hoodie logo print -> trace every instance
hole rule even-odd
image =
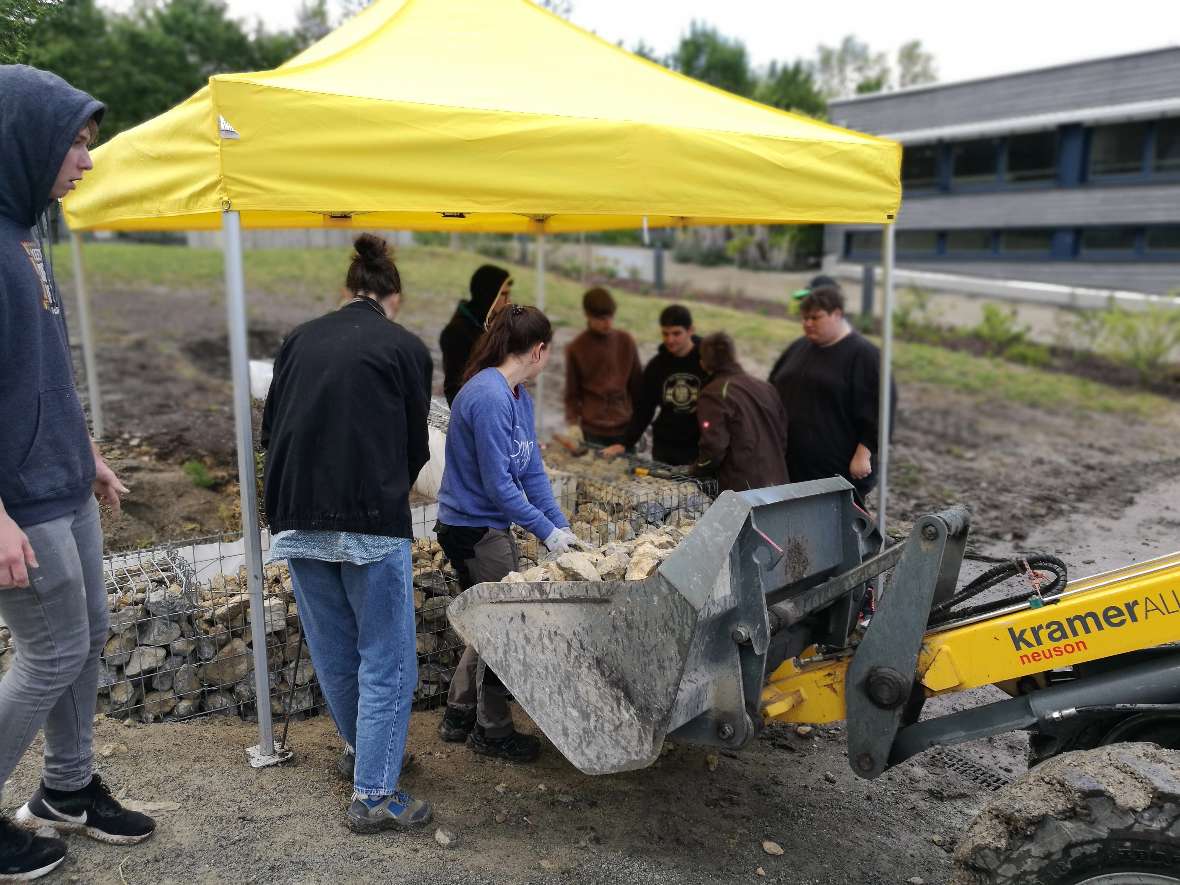
[[[44,309],[54,315],[60,315],[61,310],[52,290],[44,264],[42,250],[37,243],[22,240],[22,245],[41,284],[42,290],[42,305]]]

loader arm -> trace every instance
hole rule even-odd
[[[1180,637],[1180,552],[1072,582],[1060,596],[1018,604],[991,614],[941,626],[922,634],[914,674],[915,691],[925,698],[994,684],[1013,698],[900,728],[888,740],[886,765],[894,764],[932,746],[958,742],[1014,729],[1049,724],[1081,706],[1180,702],[1180,646],[1168,646]],[[850,731],[854,729],[853,708],[858,702],[893,708],[870,696],[872,687],[856,679],[854,670],[864,644],[826,657],[798,658],[784,662],[770,676],[762,696],[764,718],[772,721],[817,724],[848,719]],[[1048,678],[1053,671],[1120,657],[1122,665],[1093,678],[1058,683]],[[850,747],[850,765],[860,774],[871,777],[880,772]],[[889,610],[893,600],[884,597],[881,615]],[[866,642],[876,628],[876,622],[868,630]]]

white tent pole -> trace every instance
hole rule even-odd
[[[89,297],[85,281],[80,238],[76,232],[71,231],[70,235],[76,293],[78,302],[79,322],[81,329],[83,359],[85,369],[93,435],[95,439],[102,439],[105,435],[105,426],[96,365],[95,348]]]
[[[224,211],[222,217],[229,340],[233,381],[235,421],[244,552],[250,603],[251,635],[253,650],[256,701],[260,741],[258,746],[246,750],[252,765],[258,767],[277,761],[273,730],[268,670],[261,545],[257,504],[255,461],[252,434],[252,420],[247,338],[247,326],[240,216],[237,211]]]
[[[888,491],[889,429],[892,421],[891,406],[894,289],[895,231],[894,224],[884,224],[882,230],[882,338],[879,399],[879,433],[876,471],[878,479],[878,527],[887,545],[886,522]]]
[[[545,311],[545,284],[546,280],[545,253],[545,235],[543,232],[536,235],[536,307],[542,311]],[[538,438],[542,435],[544,426],[544,373],[537,377],[536,394],[536,421]]]

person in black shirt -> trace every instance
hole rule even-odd
[[[477,342],[484,332],[489,316],[511,302],[512,278],[507,270],[490,264],[479,267],[472,275],[469,286],[470,300],[460,302],[452,318],[440,335],[440,344],[444,373],[444,394],[448,405],[452,404],[461,387],[465,368]]]
[[[653,431],[652,456],[654,460],[673,465],[693,465],[698,459],[699,429],[697,419],[697,401],[708,377],[701,365],[699,346],[700,338],[693,334],[693,322],[690,310],[680,305],[670,305],[661,312],[660,321],[663,344],[644,370],[639,395],[623,443],[603,448],[602,455],[610,458],[634,447],[650,423]],[[652,424],[657,407],[660,411]]]
[[[836,285],[818,285],[806,291],[800,303],[804,335],[787,347],[768,377],[782,399],[790,427],[786,450],[787,469],[792,483],[838,475],[852,483],[861,499],[875,487],[874,463],[878,438],[880,355],[878,348],[850,327],[845,317],[843,292]],[[896,405],[896,386],[890,396]]]

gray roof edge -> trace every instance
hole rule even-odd
[[[1180,52],[1180,43],[1170,43],[1156,48],[1088,58],[1031,68],[1022,69],[1001,73],[908,87],[900,89],[836,99],[829,102],[829,108],[868,103],[894,98],[991,81],[996,81],[1057,70],[1129,58],[1172,52]]]

